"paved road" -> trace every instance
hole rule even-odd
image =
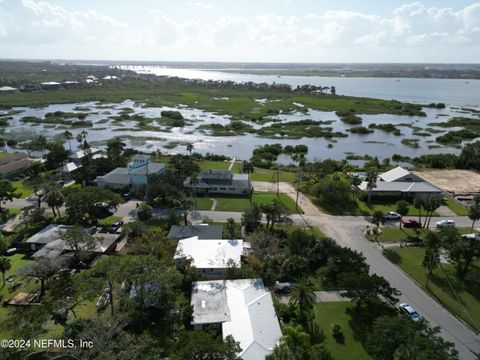
[[[368,223],[367,218],[355,216],[332,216],[324,214],[315,216],[309,215],[296,215],[291,216],[294,223],[303,225],[307,223],[318,228],[327,235],[335,239],[340,245],[348,247],[363,253],[370,267],[372,273],[376,273],[386,278],[392,286],[400,290],[402,294],[399,301],[409,303],[434,326],[441,326],[442,335],[446,340],[454,343],[460,355],[460,359],[465,360],[476,359],[474,352],[480,353],[480,337],[462,322],[456,318],[428,295],[409,277],[380,253],[381,249],[366,240],[360,235]],[[200,214],[215,221],[224,222],[229,218],[234,218],[237,222],[241,220],[241,213],[213,211],[201,211]],[[464,221],[465,226],[469,226],[466,219],[460,218],[456,221],[461,227]],[[431,222],[438,220],[434,218]]]

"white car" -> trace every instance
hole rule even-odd
[[[401,215],[395,212],[390,211],[385,214],[385,219],[388,220],[397,220],[401,218]]]
[[[399,309],[411,319],[414,321],[418,321],[421,320],[421,317],[415,309],[410,305],[406,303],[403,303],[399,305]]]
[[[436,223],[436,227],[440,229],[448,227],[455,227],[455,221],[447,219],[445,219]]]

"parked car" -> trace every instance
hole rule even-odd
[[[289,282],[280,282],[276,281],[275,286],[275,291],[280,294],[286,294],[289,292],[293,285],[293,283]]]
[[[385,214],[385,219],[388,220],[396,220],[401,218],[401,215],[395,212],[390,211]]]
[[[402,221],[403,226],[406,228],[421,228],[422,226],[422,224],[416,220],[412,219],[406,219]]]
[[[112,233],[116,233],[122,226],[123,224],[124,226],[124,221],[119,221],[117,222],[116,222],[112,224],[110,229],[109,232]]]
[[[448,227],[455,227],[455,221],[447,219],[445,219],[436,223],[436,227],[439,229],[445,228]]]
[[[415,309],[410,305],[406,303],[401,303],[399,306],[400,311],[408,316],[411,320],[416,321],[422,320],[421,319],[421,317]]]

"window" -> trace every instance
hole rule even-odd
[[[220,187],[219,190],[226,190],[226,188],[224,187]]]
[[[229,190],[234,191],[237,189],[235,187],[231,187],[230,189],[229,187]]]

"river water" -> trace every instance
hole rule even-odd
[[[337,94],[385,99],[394,99],[407,102],[422,103],[442,102],[450,106],[457,106],[480,107],[480,80],[440,79],[394,78],[358,78],[336,77],[300,76],[282,76],[249,74],[191,69],[181,69],[158,66],[121,66],[122,69],[135,71],[141,73],[149,73],[161,76],[174,76],[191,79],[214,80],[229,80],[237,82],[274,83],[285,83],[294,87],[309,84],[319,86],[336,86]]]
[[[398,126],[403,135],[398,136],[378,130],[371,134],[364,135],[350,134],[345,138],[335,138],[335,142],[322,138],[284,139],[263,138],[250,134],[239,136],[215,137],[196,129],[200,124],[211,123],[226,124],[230,122],[230,117],[180,105],[175,108],[150,108],[132,101],[110,104],[91,102],[71,104],[55,104],[42,108],[15,108],[23,112],[13,115],[8,127],[4,129],[5,138],[14,137],[21,141],[42,134],[50,138],[59,137],[66,130],[62,125],[24,123],[20,120],[23,116],[43,117],[47,112],[59,111],[84,113],[93,124],[91,128],[69,130],[75,135],[83,130],[88,132],[87,139],[91,144],[103,147],[107,140],[115,136],[122,136],[127,145],[145,151],[160,150],[165,153],[187,153],[185,143],[192,143],[196,152],[222,154],[242,160],[249,159],[255,147],[266,144],[279,143],[286,145],[306,144],[309,148],[308,159],[343,159],[346,154],[369,155],[381,158],[389,157],[396,153],[412,157],[428,153],[459,153],[459,148],[439,147],[434,138],[448,129],[428,125],[433,122],[442,122],[453,116],[467,116],[480,118],[477,114],[465,113],[462,107],[480,109],[480,81],[417,79],[402,79],[340,78],[300,77],[288,76],[281,77],[237,74],[208,71],[163,68],[157,67],[127,67],[136,71],[191,78],[225,80],[288,83],[294,85],[312,84],[326,86],[335,85],[338,93],[351,95],[392,99],[422,103],[443,102],[447,104],[447,108],[442,110],[425,108],[426,117],[412,117],[383,114],[377,115],[362,115],[364,127],[372,123],[381,124],[393,124]],[[159,117],[162,110],[179,110],[191,123],[182,128],[169,128],[152,123],[160,128],[155,131],[140,131],[134,121],[115,122],[110,117],[117,115],[124,107],[132,108],[134,113],[154,118]],[[334,131],[346,132],[351,126],[345,124],[332,112],[323,112],[309,109],[307,113],[281,114],[271,119],[285,122],[306,119],[334,121],[331,125]],[[419,147],[415,148],[402,144],[401,139],[417,139]],[[428,127],[431,135],[416,135],[414,130],[423,132]],[[278,160],[283,163],[293,162],[287,157],[282,157]],[[71,140],[72,149],[76,149],[78,142]],[[81,111],[75,107],[85,107],[90,109]],[[265,99],[257,99],[260,107]],[[250,124],[256,128],[261,127],[254,123]],[[69,147],[71,143],[65,142],[65,147]],[[171,143],[180,143],[175,148]],[[272,123],[267,123],[261,126],[267,126]]]

